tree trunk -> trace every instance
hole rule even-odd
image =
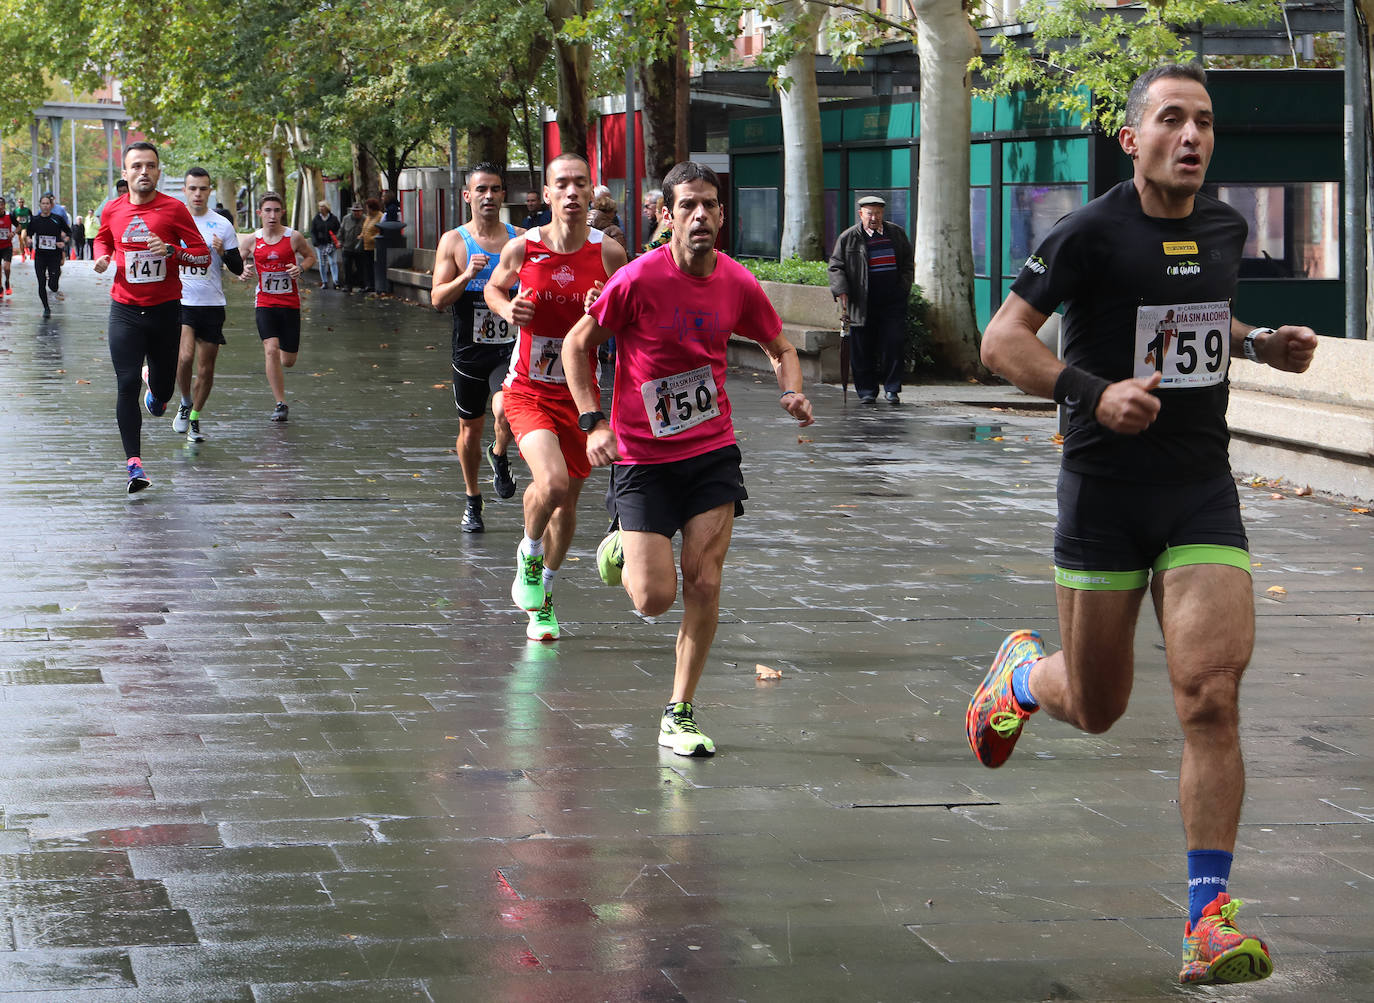
[[[281,125],[275,125],[264,152],[266,190],[285,195],[283,188],[285,183],[286,173],[285,159],[286,155],[286,143]]]
[[[504,171],[507,164],[510,126],[509,117],[502,109],[498,114],[494,115],[480,128],[469,130],[467,134],[468,166],[481,162],[494,163]]]
[[[373,158],[362,143],[353,140],[351,144],[353,183],[356,200],[362,202],[371,197],[377,197],[380,193],[380,188]]]
[[[805,39],[778,72],[784,155],[784,216],[780,250],[781,259],[796,256],[804,260],[818,261],[824,258],[823,154],[815,60],[815,37],[825,6],[806,0],[786,0],[783,20],[795,22],[801,29]]]
[[[554,50],[559,83],[557,121],[562,153],[574,153],[585,158],[588,154],[588,95],[591,73],[591,47],[586,44],[572,44],[555,36]],[[567,19],[575,15],[588,15],[592,9],[594,0],[546,0],[546,11],[555,32],[560,32]]]
[[[978,351],[979,335],[973,303],[973,268],[969,196],[970,160],[969,148],[971,83],[966,66],[979,51],[979,41],[960,0],[914,0],[919,25],[918,50],[921,68],[919,173],[915,240],[916,280],[929,304],[934,360],[940,368],[968,378],[983,373]]]
[[[690,156],[690,48],[688,28],[685,18],[680,18],[677,23],[677,52],[676,67],[677,71],[676,94],[675,137],[674,141],[675,161],[680,162],[687,160]]]
[[[640,65],[638,75],[643,104],[642,115],[645,171],[651,186],[656,186],[676,162],[677,72],[678,57],[672,56]]]
[[[221,173],[216,182],[216,196],[218,204],[223,207],[233,215],[236,230],[240,225],[237,213],[237,179]]]

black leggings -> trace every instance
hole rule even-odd
[[[61,259],[60,252],[52,251],[34,251],[34,265],[38,283],[38,289],[41,301],[45,310],[49,309],[48,289],[54,292],[58,292],[61,269]]]
[[[141,457],[142,395],[141,369],[146,358],[149,370],[149,385],[154,398],[164,404],[173,397],[180,340],[180,300],[172,300],[155,306],[139,307],[112,301],[109,317],[107,339],[117,382],[116,417],[126,457]]]

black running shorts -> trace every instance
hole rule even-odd
[[[730,445],[695,457],[659,464],[616,464],[611,467],[611,478],[607,493],[607,508],[613,518],[618,518],[621,529],[633,532],[652,532],[670,538],[694,517],[733,501],[736,518],[744,513],[742,501],[748,497],[741,473],[741,454],[738,445]]]
[[[488,351],[463,357],[453,363],[453,389],[455,406],[461,419],[471,420],[483,417],[490,397],[500,390],[509,365],[509,351],[504,357],[494,356]]]
[[[299,352],[301,336],[301,310],[289,307],[260,307],[255,307],[255,318],[260,339],[264,341],[275,337],[278,341],[281,351],[293,354]]]
[[[1241,518],[1237,488],[1229,472],[1201,481],[1178,484],[1123,481],[1061,470],[1057,489],[1059,517],[1055,532],[1054,553],[1057,584],[1080,590],[1116,590],[1144,588],[1150,573],[1190,564],[1226,564],[1249,570],[1248,542]]]
[[[195,340],[220,345],[226,344],[223,332],[226,314],[224,306],[195,306],[182,304],[181,309],[181,326],[193,328]]]

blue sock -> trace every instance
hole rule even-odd
[[[1017,702],[1024,711],[1031,711],[1037,709],[1039,705],[1031,693],[1029,686],[1029,672],[1036,663],[1037,659],[1027,659],[1013,668],[1011,679],[1012,690]]]
[[[1201,917],[1203,910],[1221,893],[1226,892],[1233,857],[1231,853],[1218,850],[1190,850],[1187,854],[1189,883],[1189,922],[1195,927]]]

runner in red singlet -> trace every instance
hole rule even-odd
[[[18,220],[8,212],[5,199],[0,195],[0,296],[12,296],[11,277],[11,266],[13,245],[19,234]]]
[[[531,614],[526,636],[533,640],[555,640],[560,633],[552,602],[554,579],[574,535],[577,499],[590,469],[585,450],[586,434],[578,427],[578,412],[567,387],[561,359],[562,339],[581,317],[609,277],[628,260],[624,249],[614,241],[603,241],[601,231],[589,228],[586,211],[592,187],[586,160],[568,153],[551,160],[545,171],[544,200],[552,206],[552,220],[508,242],[484,293],[488,306],[520,331],[503,392],[505,413],[532,477],[524,495],[524,537],[517,551],[517,569],[511,596],[516,605]],[[512,299],[509,290],[518,284],[520,292]]]
[[[300,347],[301,310],[299,280],[303,271],[314,267],[316,260],[313,250],[303,235],[283,225],[284,203],[279,193],[267,192],[259,199],[259,216],[263,225],[258,231],[240,236],[240,252],[246,265],[241,281],[246,281],[251,274],[256,280],[255,317],[259,335],[264,347],[266,376],[276,403],[269,420],[285,423],[289,410],[285,398],[283,367],[294,367]]]

